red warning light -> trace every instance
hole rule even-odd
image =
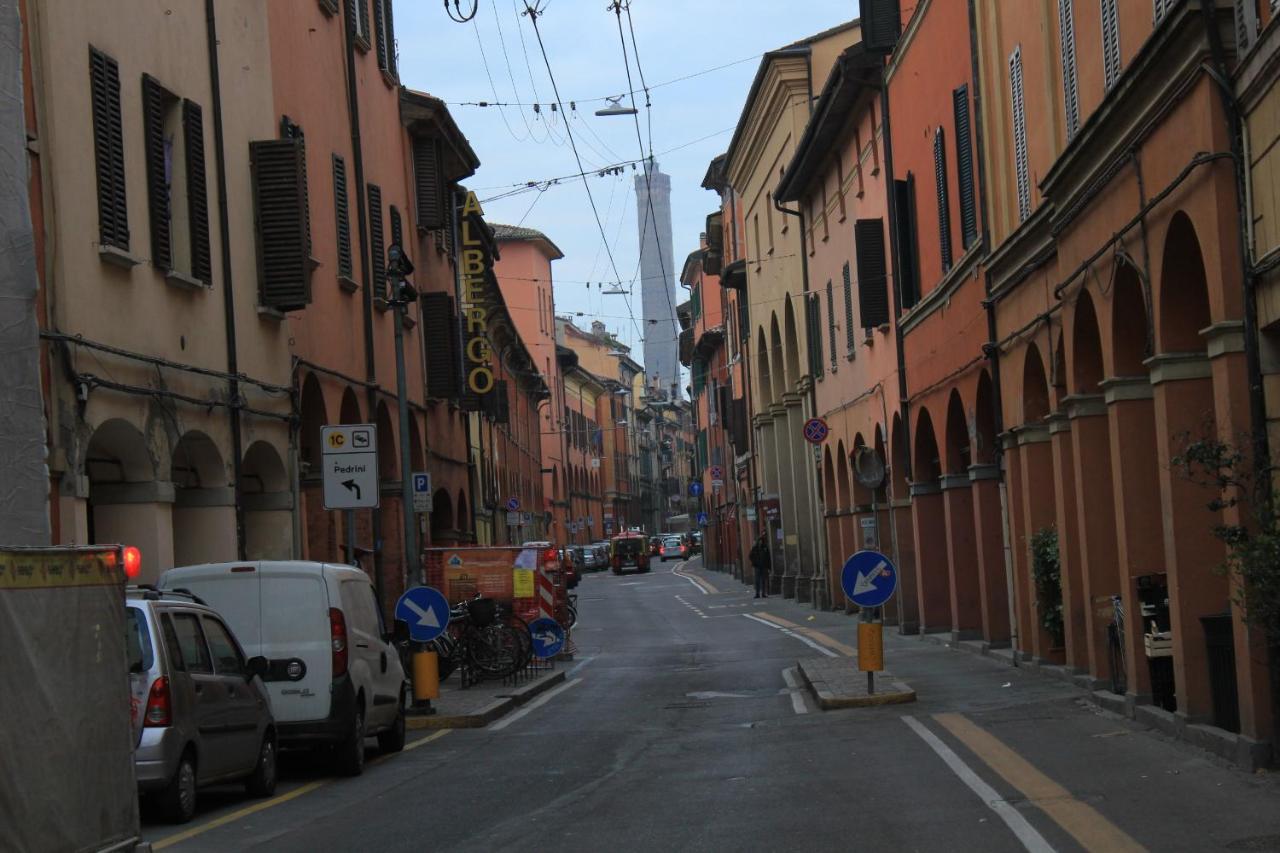
[[[134,546],[128,546],[123,549],[123,561],[125,574],[127,578],[132,579],[137,577],[140,573],[141,561],[141,555],[139,549]]]

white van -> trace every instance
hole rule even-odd
[[[363,570],[345,565],[303,561],[250,561],[178,567],[162,573],[159,588],[190,591],[220,613],[240,640],[247,657],[264,656],[270,663],[266,678],[279,740],[283,745],[333,744],[340,770],[353,776],[363,772],[365,736],[376,734],[382,752],[402,750],[405,737],[404,703],[408,690],[404,671],[395,644],[396,632],[386,630],[371,581]]]

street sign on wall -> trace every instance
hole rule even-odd
[[[326,510],[340,510],[378,507],[380,499],[378,476],[377,434],[375,424],[323,425],[321,432],[322,456],[323,505]]]
[[[412,479],[413,487],[413,511],[423,513],[430,513],[433,509],[432,498],[433,496],[431,474],[427,472],[413,473]]]
[[[824,419],[817,417],[808,419],[803,427],[803,434],[805,439],[811,443],[816,444],[824,443],[829,434],[829,427],[827,423]]]

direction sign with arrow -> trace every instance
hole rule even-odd
[[[396,620],[402,620],[408,624],[411,639],[417,642],[429,642],[442,634],[446,629],[449,622],[449,604],[444,595],[432,587],[420,586],[407,590],[397,602],[394,613]]]
[[[323,506],[327,510],[373,508],[379,505],[377,434],[376,426],[371,424],[323,426],[321,432],[323,491]]]
[[[530,623],[529,630],[533,641],[532,648],[533,654],[540,659],[550,659],[561,652],[566,640],[565,630],[551,617],[542,617]]]
[[[841,578],[842,588],[849,600],[861,607],[868,608],[881,606],[891,598],[895,592],[898,582],[898,572],[888,557],[877,551],[865,550],[854,553],[845,563]]]

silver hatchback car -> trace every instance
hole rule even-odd
[[[265,658],[245,659],[240,645],[218,613],[192,594],[131,587],[127,594],[126,625],[135,745],[135,768],[139,792],[155,800],[167,820],[184,823],[194,815],[197,788],[205,785],[243,779],[250,796],[270,796],[276,787],[276,734],[269,699],[260,679],[269,666]]]

